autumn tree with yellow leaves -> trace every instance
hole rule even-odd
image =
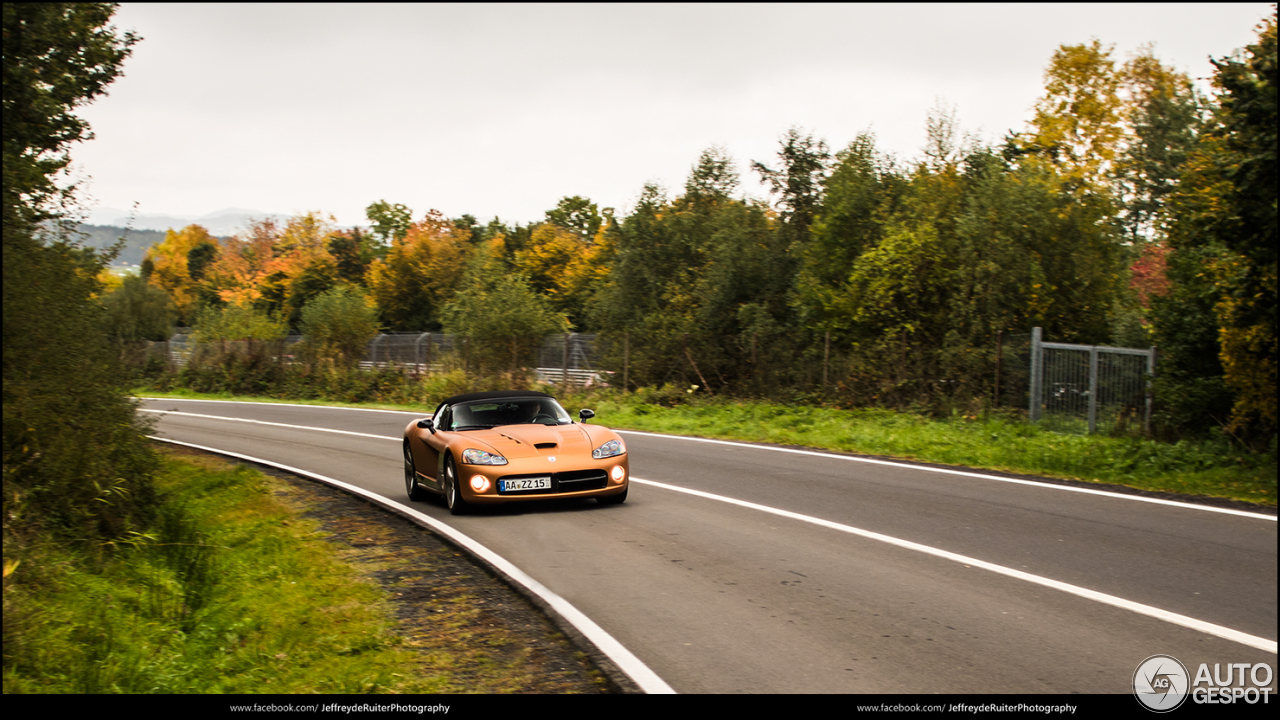
[[[396,239],[384,258],[373,261],[369,268],[368,285],[371,297],[380,310],[384,322],[395,329],[423,331],[440,329],[442,308],[452,297],[465,268],[470,250],[470,232],[460,228],[433,209],[421,220],[409,226],[402,239]]]

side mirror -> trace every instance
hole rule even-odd
[[[425,418],[417,421],[416,425],[418,428],[422,428],[429,429],[433,433],[435,433],[435,430],[432,419]]]
[[[579,412],[579,417],[581,422],[586,423],[586,421],[594,417],[595,413],[589,409],[581,409]]]

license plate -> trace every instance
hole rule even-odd
[[[507,492],[535,490],[551,489],[551,476],[542,476],[544,477],[509,479],[500,482],[500,491]]]

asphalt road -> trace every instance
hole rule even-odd
[[[145,401],[144,409],[170,411],[158,416],[157,435],[283,463],[366,488],[450,524],[504,557],[585,613],[677,691],[684,693],[1131,693],[1134,670],[1149,655],[1172,654],[1194,674],[1199,664],[1264,663],[1277,668],[1277,526],[1276,517],[1218,511],[973,474],[765,447],[624,432],[634,481],[626,504],[607,508],[592,501],[502,508],[454,518],[437,502],[410,503],[403,489],[400,440],[409,413],[165,399]]]

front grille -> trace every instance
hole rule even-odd
[[[561,492],[604,488],[607,484],[607,473],[603,470],[594,469],[592,470],[571,471],[553,474],[553,484],[558,482],[561,488]]]
[[[563,492],[571,492],[603,488],[607,486],[608,478],[606,471],[595,469],[551,473],[551,488],[538,490],[507,491],[499,490],[499,495],[553,494]],[[546,477],[545,473],[524,474],[501,476],[499,481],[541,477]]]

